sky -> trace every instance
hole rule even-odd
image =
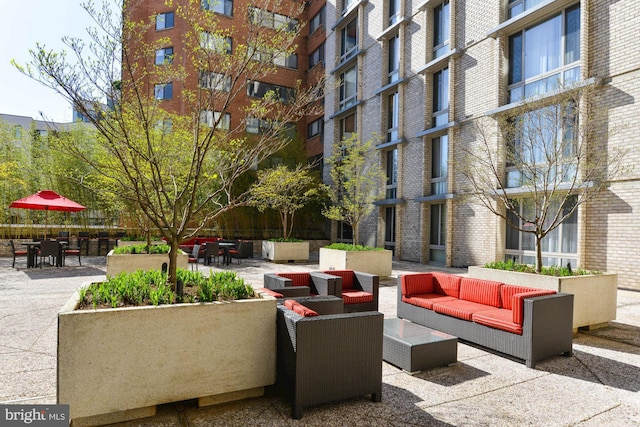
[[[11,63],[12,58],[22,65],[27,64],[30,60],[29,50],[35,48],[37,42],[44,44],[49,49],[57,51],[69,49],[61,42],[62,36],[72,36],[87,39],[86,27],[93,27],[93,21],[80,5],[83,0],[0,0],[1,9],[3,13],[3,23],[0,28],[0,113],[32,117],[39,120],[45,119],[60,122],[72,122],[72,110],[70,104],[53,90],[22,74]]]

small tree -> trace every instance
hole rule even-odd
[[[339,143],[334,144],[332,154],[327,161],[330,168],[330,175],[332,183],[329,189],[329,193],[332,205],[323,210],[323,215],[331,220],[342,221],[350,225],[353,229],[354,245],[359,244],[359,227],[363,219],[373,211],[374,207],[373,202],[380,198],[385,184],[385,173],[379,162],[374,160],[371,155],[374,151],[374,138],[363,142],[355,132],[348,138],[342,139]]]
[[[258,182],[250,188],[251,198],[250,204],[256,207],[261,212],[268,208],[279,212],[283,233],[282,237],[285,241],[290,238],[293,227],[295,213],[308,203],[318,198],[321,193],[321,189],[316,180],[311,174],[307,166],[299,165],[292,170],[285,165],[279,165],[273,168],[258,171]]]
[[[593,199],[620,172],[623,152],[607,149],[606,142],[616,127],[606,122],[606,112],[595,105],[596,84],[588,84],[560,91],[556,96],[523,101],[517,108],[478,123],[476,144],[460,147],[463,159],[458,170],[465,179],[466,191],[494,214],[505,220],[507,225],[520,232],[532,234],[535,240],[536,258],[535,269],[539,273],[542,267],[542,239],[577,211],[578,207]]]

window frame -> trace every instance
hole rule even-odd
[[[233,0],[201,0],[201,9],[220,14],[226,16],[233,17]]]
[[[449,52],[450,38],[451,34],[450,21],[450,4],[449,0],[445,0],[433,7],[433,30],[432,37],[433,35],[432,58],[434,59],[438,58]],[[443,13],[439,14],[440,9]],[[442,38],[441,42],[438,38]]]
[[[446,125],[449,121],[449,105],[450,107],[449,90],[450,83],[449,78],[449,71],[448,67],[446,67],[433,73],[432,78],[432,127],[436,127]]]
[[[162,48],[156,50],[155,53],[155,65],[159,66],[167,64],[171,64],[173,61],[174,54],[174,50],[172,46],[168,47]],[[161,57],[163,61],[158,62],[159,57]],[[167,53],[170,49],[170,53],[167,54]]]
[[[448,134],[445,133],[431,139],[431,144],[430,157],[431,155],[430,192],[431,195],[443,195],[448,193],[448,161],[449,141]]]
[[[175,24],[175,12],[171,11],[160,13],[156,15],[155,26],[156,31],[168,30],[169,29],[174,28]],[[169,25],[167,22],[167,18],[171,17]]]
[[[154,89],[154,98],[157,100],[169,100],[173,99],[173,85],[172,81],[167,83],[163,83],[155,84]],[[168,94],[167,92],[168,89]]]
[[[358,102],[358,83],[357,78],[358,70],[356,66],[353,66],[343,71],[340,75],[339,82],[340,80],[339,93],[339,109],[342,110],[346,108],[350,107],[354,105]],[[349,92],[350,84],[348,80],[347,81],[348,74],[353,74],[354,77],[353,82],[353,93]]]
[[[351,20],[341,29],[340,34],[340,63],[341,63],[353,57],[357,53],[358,49],[358,16]],[[352,46],[348,46],[346,42],[352,38],[354,40]],[[355,35],[353,37],[349,38],[350,31],[353,31]]]

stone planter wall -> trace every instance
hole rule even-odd
[[[564,277],[557,277],[484,268],[469,266],[468,271],[469,277],[496,281],[511,284],[554,290],[561,292],[574,294],[573,328],[587,327],[591,329],[608,326],[608,322],[616,319],[617,289],[617,274],[605,274]]]
[[[134,272],[137,270],[148,270],[155,269],[160,270],[163,263],[168,263],[169,259],[168,254],[130,254],[114,255],[112,249],[107,256],[107,264],[106,275],[110,277],[114,276],[124,271],[129,272]],[[177,267],[185,269],[188,268],[188,255],[183,252],[177,256]]]
[[[270,297],[236,301],[195,304],[183,304],[95,310],[74,310],[78,302],[77,294],[68,302],[58,317],[58,338],[57,393],[58,403],[70,404],[70,417],[75,425],[98,425],[155,415],[155,405],[197,398],[201,405],[225,402],[263,394],[263,387],[275,383],[276,351],[276,300]]]
[[[266,240],[262,240],[262,257],[273,262],[284,262],[309,261],[309,242],[275,242]]]
[[[336,270],[349,269],[378,275],[384,277],[391,276],[392,272],[392,251],[388,250],[376,251],[347,251],[332,249],[320,248],[319,253],[319,258],[320,270],[324,271],[329,270]]]

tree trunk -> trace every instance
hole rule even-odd
[[[536,234],[536,244],[535,242],[536,248],[536,262],[535,269],[536,273],[541,273],[542,265],[542,249],[541,242],[543,237],[539,236],[541,235]]]
[[[178,240],[174,237],[170,242],[171,248],[169,254],[168,277],[168,282],[171,283],[173,290],[176,290],[177,276],[176,272],[177,268],[177,257],[180,250]]]

